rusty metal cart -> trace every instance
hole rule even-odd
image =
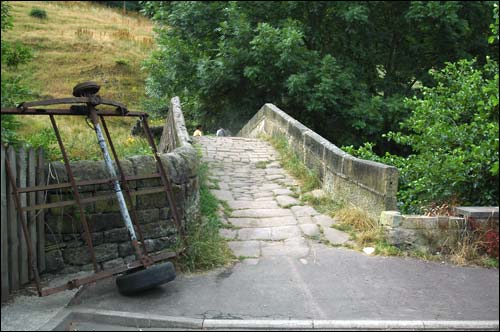
[[[93,82],[85,82],[74,86],[73,97],[21,103],[17,108],[2,109],[0,114],[29,115],[44,115],[49,117],[61,151],[69,183],[63,183],[22,188],[17,187],[9,162],[6,163],[6,169],[28,250],[28,259],[39,296],[45,296],[67,289],[71,289],[122,273],[116,280],[119,291],[124,294],[132,294],[175,279],[175,270],[171,262],[153,265],[157,262],[175,257],[178,253],[174,252],[167,252],[155,255],[148,254],[135,209],[132,203],[132,195],[138,195],[165,192],[172,211],[172,216],[179,236],[182,241],[185,237],[180,217],[174,200],[171,183],[163,166],[147,121],[148,114],[144,112],[129,112],[124,104],[101,98],[97,93],[101,87]],[[78,205],[80,220],[83,226],[83,235],[89,250],[95,273],[90,276],[71,280],[60,286],[49,288],[42,288],[36,263],[34,259],[32,244],[26,221],[24,212],[41,209],[65,206],[74,204]],[[104,199],[109,199],[109,194],[87,198],[82,198],[77,187],[107,183],[112,185],[119,204],[121,214],[131,240],[137,260],[128,264],[106,271],[100,271],[96,259],[89,227],[84,211],[83,205]],[[55,119],[57,115],[85,116],[90,120],[95,131],[110,178],[96,180],[76,181],[62,140]],[[158,173],[144,176],[125,176],[106,124],[105,117],[117,117],[138,117],[142,122],[146,138],[154,155]],[[74,200],[28,206],[22,206],[19,194],[71,187]],[[129,187],[128,181],[161,178],[162,187],[132,191]],[[103,129],[112,152],[119,176],[117,175],[106,144],[102,129]],[[116,107],[114,111],[98,110],[98,105],[107,105]],[[49,108],[41,108],[61,104],[71,105],[69,109]]]

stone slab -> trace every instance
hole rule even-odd
[[[339,245],[344,244],[349,241],[349,234],[346,233],[336,229],[328,227],[324,227],[323,230],[323,234],[326,239],[332,244],[335,245]]]
[[[455,209],[455,213],[460,216],[466,216],[481,219],[489,218],[489,217],[498,219],[499,217],[499,207],[482,207],[472,206],[470,207],[456,207]]]
[[[293,213],[296,217],[301,217],[314,216],[319,214],[315,209],[309,206],[295,206],[291,208],[291,209]]]
[[[312,217],[313,221],[324,228],[329,228],[334,224],[336,223],[334,219],[328,216],[324,215],[319,215]]]
[[[294,193],[291,190],[287,189],[275,189],[271,191],[276,195],[291,195]]]
[[[315,224],[300,224],[299,227],[303,233],[307,236],[312,237],[316,237],[320,235],[319,227]]]
[[[272,197],[273,195],[274,194],[270,191],[260,191],[258,192],[253,194],[255,198]]]
[[[276,200],[281,207],[286,207],[294,205],[299,205],[300,203],[298,200],[292,197],[284,195],[278,195],[280,196],[276,196]]]
[[[280,227],[275,227],[271,228],[271,240],[276,241],[288,239],[301,236],[301,232],[299,228],[296,226],[284,226]]]
[[[244,210],[238,210],[232,211],[231,216],[232,217],[240,217],[261,218],[273,217],[288,216],[292,216],[291,210],[287,209],[246,209]]]
[[[306,217],[298,217],[296,218],[299,225],[300,224],[308,224],[315,223],[315,222],[312,217],[308,216],[304,216]]]
[[[227,201],[229,207],[235,210],[242,209],[260,209],[262,208],[267,209],[274,208],[278,208],[278,206],[276,202],[271,200],[261,201],[236,201],[232,200],[234,201]]]
[[[286,216],[282,217],[260,218],[229,218],[228,221],[233,225],[237,227],[247,228],[258,227],[276,227],[283,226],[296,225],[297,223],[296,219],[292,216]]]
[[[275,174],[271,175],[266,175],[265,178],[270,181],[276,180],[279,179],[284,179],[285,177],[285,175],[281,174]]]
[[[269,228],[243,228],[238,230],[238,239],[243,241],[250,240],[270,240],[271,238],[271,229]]]
[[[232,229],[220,229],[219,232],[220,237],[221,237],[228,240],[234,240],[237,236],[237,231]]]

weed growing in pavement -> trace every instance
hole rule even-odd
[[[315,172],[310,170],[302,163],[297,155],[289,145],[288,142],[284,136],[276,136],[264,138],[270,142],[280,155],[280,162],[284,168],[290,172],[295,177],[299,180],[303,192],[307,192],[319,188],[321,184],[318,174]]]
[[[187,245],[185,250],[176,261],[176,264],[180,270],[190,272],[207,270],[226,265],[235,258],[225,240],[219,235],[219,231],[223,226],[219,218],[218,213],[220,202],[210,191],[208,185],[208,175],[209,169],[207,163],[202,163],[198,169],[198,174],[200,186],[200,209],[201,215],[198,220],[188,223],[186,240]]]
[[[263,161],[259,161],[255,164],[256,168],[263,169],[265,169],[267,166],[271,161],[267,160],[261,160]]]

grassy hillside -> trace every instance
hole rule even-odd
[[[98,82],[101,86],[100,95],[124,103],[132,110],[140,110],[140,102],[144,95],[144,80],[147,74],[141,71],[141,61],[145,59],[153,48],[152,23],[147,19],[135,13],[122,14],[121,10],[108,8],[88,2],[75,2],[57,1],[52,2],[12,1],[13,29],[3,33],[3,39],[12,42],[19,41],[33,49],[33,61],[14,69],[2,65],[2,73],[20,75],[24,84],[30,87],[40,99],[64,97],[71,96],[73,86],[80,82],[92,80]],[[99,157],[99,151],[93,131],[86,125],[84,119],[79,117],[58,117],[58,123],[72,159],[93,159]],[[143,140],[129,137],[129,132],[133,119],[110,119],[110,126],[116,142],[122,142],[118,148],[122,155],[139,154],[146,144]],[[51,128],[47,117],[18,117],[23,124],[19,131],[21,137],[31,141],[46,143],[50,141],[54,151],[58,150],[49,130],[43,128]],[[47,14],[47,19],[36,18],[29,15],[33,7],[45,10]]]

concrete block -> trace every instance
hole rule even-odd
[[[403,215],[402,218],[401,225],[399,225],[403,228],[410,229],[435,229],[439,228],[438,217],[434,217],[417,215]]]
[[[403,219],[403,218],[399,211],[383,211],[380,216],[380,220],[379,221],[381,226],[395,227],[399,227]]]

